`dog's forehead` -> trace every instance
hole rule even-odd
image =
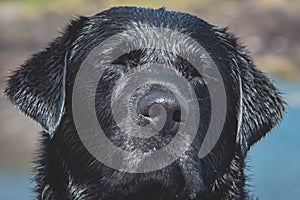
[[[187,29],[180,27],[182,28],[176,27],[163,27],[161,26],[157,27],[152,24],[148,23],[143,23],[140,21],[135,22],[133,21],[126,25],[126,30],[122,33],[125,39],[130,43],[136,43],[135,46],[141,48],[159,49],[163,51],[171,51],[175,54],[179,54],[184,48],[186,51],[190,51],[190,53],[194,53],[200,49],[196,47],[198,42],[191,37],[189,33],[182,33]]]
[[[84,20],[82,28],[77,33],[79,34],[76,40],[73,42],[74,46],[82,40],[85,40],[85,43],[92,42],[93,38],[97,37],[98,42],[101,42],[110,36],[130,30],[133,35],[138,35],[146,38],[148,42],[153,42],[162,34],[158,34],[158,31],[154,31],[153,27],[158,28],[156,29],[162,28],[177,31],[195,38],[199,39],[201,35],[205,38],[211,37],[215,37],[212,29],[213,27],[198,17],[185,13],[167,11],[163,8],[159,9],[151,9],[128,7],[119,7],[117,8],[113,8],[102,12],[94,16],[89,17]],[[168,42],[172,44],[176,42]]]

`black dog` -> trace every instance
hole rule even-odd
[[[244,173],[246,155],[251,146],[268,133],[280,120],[284,111],[284,104],[277,90],[266,76],[256,68],[242,46],[238,44],[236,38],[224,29],[213,26],[194,16],[184,13],[167,11],[163,8],[159,9],[149,9],[130,7],[116,7],[90,17],[81,17],[71,22],[62,35],[54,40],[45,50],[35,55],[10,76],[5,93],[20,110],[41,124],[44,129],[42,133],[41,151],[36,165],[37,199],[162,199],[249,199],[245,182],[247,178]],[[184,58],[164,51],[162,47],[145,48],[132,51],[115,59],[105,70],[97,86],[96,97],[96,111],[98,120],[106,135],[115,145],[128,151],[137,149],[150,152],[167,144],[174,138],[174,132],[168,130],[179,124],[181,115],[173,96],[165,89],[154,85],[146,89],[150,93],[150,97],[138,105],[142,120],[149,119],[149,104],[159,102],[157,99],[166,99],[160,102],[167,108],[167,125],[160,131],[161,135],[146,139],[123,136],[113,120],[110,103],[115,83],[125,76],[128,70],[150,61],[168,65],[179,73],[192,85],[197,96],[201,118],[196,137],[185,155],[162,169],[143,173],[129,173],[110,168],[93,157],[87,150],[80,139],[75,126],[72,108],[72,96],[75,78],[81,65],[91,50],[109,37],[129,30],[138,35],[137,42],[142,42],[146,35],[151,42],[159,38],[156,33],[149,33],[149,27],[166,28],[188,35],[200,44],[212,58],[221,74],[225,87],[227,108],[223,130],[217,143],[209,154],[202,158],[196,156],[210,121],[212,103],[204,77]],[[91,83],[87,82],[82,87],[83,98]],[[173,44],[165,43],[175,48],[194,48],[181,46],[177,43]],[[172,103],[163,102],[168,100]]]

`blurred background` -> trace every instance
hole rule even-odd
[[[0,88],[3,92],[5,81],[10,72],[24,62],[31,54],[43,49],[74,16],[82,15],[91,16],[112,6],[125,5],[132,5],[157,8],[164,6],[169,10],[188,12],[198,16],[213,24],[221,26],[229,26],[231,32],[234,32],[249,49],[258,67],[267,72],[281,91],[288,104],[287,111],[281,124],[277,127],[271,133],[252,148],[249,154],[247,173],[250,179],[250,190],[258,197],[263,200],[300,199],[300,65],[300,0],[294,0],[187,0],[183,1],[169,0],[62,0],[0,0]],[[33,187],[31,167],[33,158],[38,148],[38,133],[41,129],[38,125],[18,112],[1,93],[0,98],[0,199],[11,200],[24,200],[33,199],[34,195],[31,191]]]

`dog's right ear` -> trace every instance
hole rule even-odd
[[[10,76],[6,86],[5,93],[14,105],[27,115],[29,116],[39,123],[50,136],[52,136],[60,122],[64,111],[65,91],[68,51],[72,42],[76,36],[82,25],[83,17],[82,17],[71,22],[64,33],[53,41],[46,49],[37,54],[32,56],[28,61],[15,71]]]

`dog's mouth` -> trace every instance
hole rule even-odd
[[[179,161],[163,169],[152,172],[146,173],[136,174],[124,173],[112,170],[107,168],[106,175],[103,179],[108,186],[115,189],[110,193],[113,195],[120,196],[126,199],[126,195],[127,196],[133,197],[141,199],[194,199],[197,195],[205,190],[205,187],[203,183],[199,178],[200,171],[196,172],[194,167],[187,169],[187,165],[181,165]],[[146,193],[151,195],[146,197],[144,195]],[[186,174],[188,170],[190,173]]]

